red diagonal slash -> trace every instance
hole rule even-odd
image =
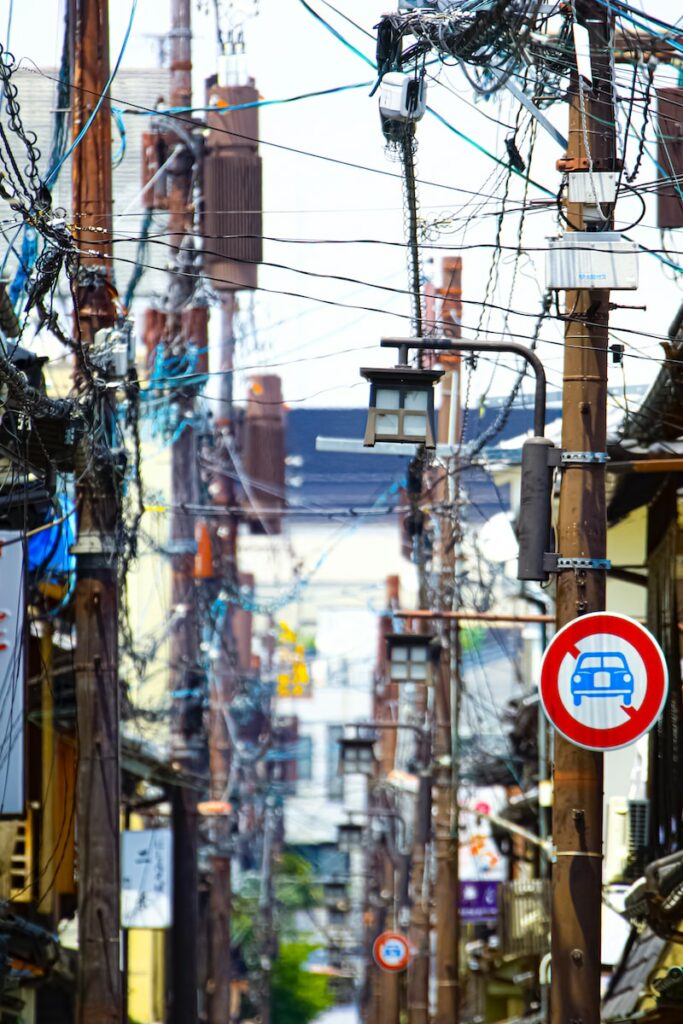
[[[630,718],[634,718],[638,713],[639,709],[633,707],[629,705],[629,706],[622,704],[621,708]]]

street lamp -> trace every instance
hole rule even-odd
[[[325,904],[329,908],[341,910],[342,906],[346,908],[347,888],[346,882],[340,879],[329,878],[323,881],[323,893]]]
[[[363,825],[352,822],[338,824],[338,834],[337,845],[339,850],[344,853],[351,853],[362,848],[363,840]]]
[[[402,365],[391,368],[374,369],[362,368],[361,373],[370,383],[370,403],[364,441],[364,446],[374,446],[377,441],[421,444],[428,448],[435,449],[434,408],[434,384],[443,376],[443,371],[420,369]]]
[[[375,761],[374,750],[374,739],[355,736],[338,739],[341,755],[341,767],[343,775],[360,774],[372,776],[374,772]]]
[[[439,648],[434,642],[434,636],[421,634],[402,633],[386,635],[387,653],[389,664],[389,676],[390,682],[400,684],[412,683],[425,686],[430,680],[431,661],[438,656]]]

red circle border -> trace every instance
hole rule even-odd
[[[578,746],[595,751],[614,750],[632,744],[648,731],[659,717],[668,693],[668,671],[662,650],[649,630],[628,616],[607,612],[593,612],[573,620],[557,632],[546,649],[542,660],[539,693],[542,706],[548,719],[561,735]],[[635,714],[622,724],[608,729],[600,729],[580,723],[570,715],[559,697],[559,669],[564,658],[577,643],[596,632],[614,634],[634,646],[645,664],[648,682],[645,697]]]
[[[373,944],[373,957],[376,963],[381,969],[391,972],[399,972],[405,970],[408,964],[410,956],[408,942],[404,935],[394,932],[387,931],[380,934],[375,940]],[[381,943],[391,940],[400,942],[405,947],[405,954],[401,961],[396,965],[388,965],[384,963],[379,952],[379,947]]]

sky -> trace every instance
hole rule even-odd
[[[240,366],[271,368],[282,376],[285,400],[291,405],[364,406],[368,385],[359,377],[359,367],[390,364],[392,354],[379,348],[380,337],[410,333],[405,252],[396,244],[404,239],[403,199],[398,164],[385,150],[375,98],[366,85],[337,94],[262,108],[260,118],[264,175],[264,224],[266,260],[292,269],[260,268],[260,287],[253,299],[255,334],[246,311],[251,301],[244,296],[237,361]],[[504,171],[477,147],[501,157],[519,104],[505,91],[486,101],[476,96],[458,68],[435,67],[427,102],[469,142],[428,114],[418,126],[418,175],[420,211],[431,243],[444,249],[423,249],[423,271],[439,282],[441,257],[461,253],[463,258],[464,336],[473,337],[479,325],[497,229],[496,209]],[[226,25],[232,9],[236,25],[243,11],[246,40],[245,65],[264,99],[280,99],[306,92],[373,81],[373,69],[325,29],[298,0],[222,3]],[[619,309],[611,316],[615,337],[628,345],[625,365],[610,370],[611,402],[624,407],[623,387],[650,382],[657,370],[659,341],[636,332],[665,335],[683,297],[672,273],[652,257],[640,256],[640,291],[615,293],[614,302],[648,306],[646,311]],[[520,236],[520,218],[514,214],[504,220],[501,237],[505,249],[490,301],[518,311],[506,324],[515,335],[531,335],[543,292],[544,252],[548,237],[558,234],[556,213],[540,205],[526,215],[523,238],[528,250],[513,273],[513,250]],[[44,68],[56,66],[61,44],[62,0],[22,0],[13,4],[9,46],[16,57]],[[154,66],[169,29],[170,0],[139,0],[122,67]],[[371,60],[374,52],[374,26],[387,7],[385,0],[337,0],[334,6],[361,28],[356,28],[319,0],[310,4]],[[203,103],[203,77],[216,69],[217,50],[211,0],[192,5],[195,103]],[[484,359],[462,388],[471,405],[484,404],[489,396],[505,394],[513,378],[510,359],[502,357],[496,366]],[[554,163],[562,153],[557,143],[539,128],[530,177],[555,193],[561,180]],[[562,326],[550,320],[542,327],[540,349],[551,389],[561,386]],[[118,54],[131,11],[130,0],[117,0],[110,11],[112,60]],[[651,200],[643,222],[632,235],[645,244],[660,248]],[[375,173],[277,149],[265,143],[280,144],[387,172]],[[617,216],[621,227],[636,219],[640,211],[637,199],[620,201]],[[505,313],[495,311],[484,317],[481,332],[505,330]],[[567,105],[557,102],[548,115],[566,133]],[[671,3],[647,0],[648,12],[671,18]],[[0,38],[7,37],[8,0],[0,0]],[[620,94],[628,95],[631,71],[618,69]],[[654,178],[654,165],[645,157],[640,181]],[[510,197],[521,197],[523,184],[517,179],[511,184]],[[546,194],[531,186],[529,200],[542,200]],[[245,373],[237,381],[237,396],[245,390]],[[658,73],[658,82],[672,77],[669,69]],[[307,299],[272,293],[297,292]],[[320,275],[334,275],[348,280],[329,280]],[[681,248],[675,236],[669,247]],[[344,305],[324,304],[313,297]]]

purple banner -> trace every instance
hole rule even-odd
[[[460,881],[460,896],[459,909],[461,921],[480,922],[493,920],[497,917],[498,909],[498,903],[497,896],[500,883],[495,881]]]

